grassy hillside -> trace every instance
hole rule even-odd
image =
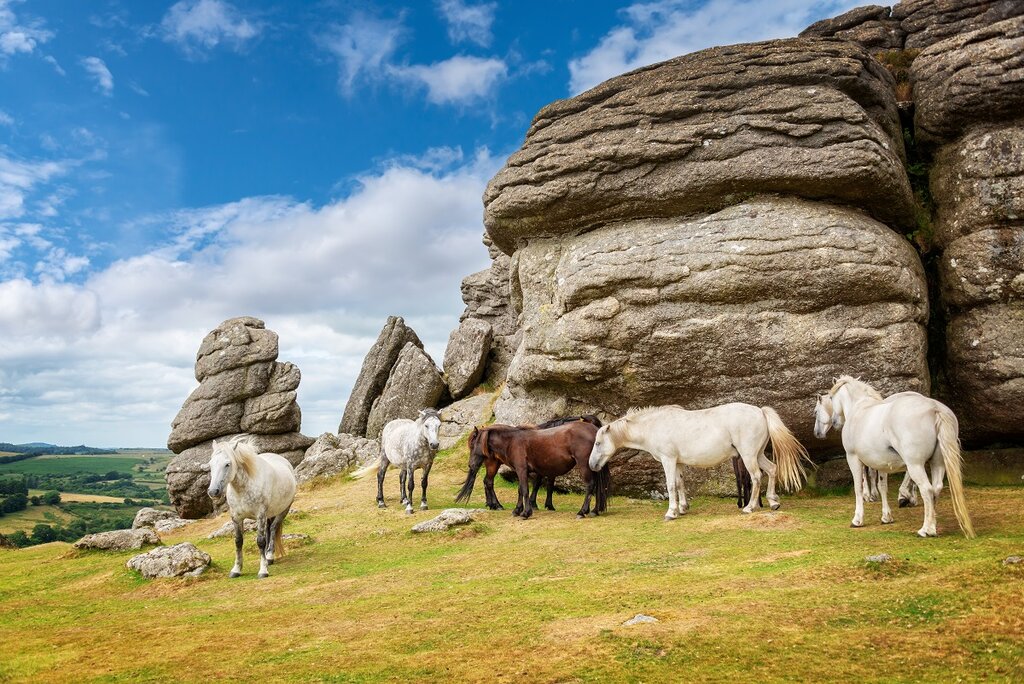
[[[334,482],[301,493],[286,531],[312,534],[313,544],[292,547],[267,580],[257,580],[253,540],[248,541],[244,577],[227,579],[233,556],[232,540],[204,538],[224,520],[201,521],[165,538],[166,544],[189,539],[212,555],[215,563],[202,578],[145,582],[123,567],[131,553],[79,553],[62,543],[0,553],[0,679],[46,681],[296,680],[357,681],[719,681],[848,680],[877,681],[1020,680],[1024,673],[1024,566],[1002,566],[1005,556],[1024,553],[1024,518],[1019,487],[970,488],[969,501],[980,538],[969,542],[958,533],[947,496],[940,502],[940,539],[918,540],[922,509],[898,510],[895,525],[879,525],[879,504],[869,504],[868,527],[849,529],[853,501],[847,496],[786,496],[783,511],[741,516],[731,500],[697,499],[689,515],[665,524],[663,504],[613,497],[607,517],[576,521],[579,496],[556,496],[557,513],[541,511],[530,521],[515,520],[506,512],[482,512],[479,523],[441,535],[413,536],[408,528],[431,513],[406,516],[396,504],[397,478],[392,471],[387,487],[390,509],[375,508],[373,479]],[[464,452],[443,458],[432,475],[431,504],[435,511],[450,505],[465,464]],[[660,622],[627,627],[620,623],[638,613],[654,615]],[[878,567],[864,561],[865,555],[885,552],[897,559]],[[509,505],[515,493],[505,484],[498,494]]]
[[[103,473],[111,471],[128,472],[139,462],[138,458],[127,456],[90,456],[68,455],[43,455],[21,461],[5,464],[0,464],[0,473],[46,474],[65,475],[88,473]]]

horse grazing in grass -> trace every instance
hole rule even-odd
[[[502,463],[515,469],[518,479],[518,502],[513,514],[524,519],[531,517],[534,507],[530,495],[530,473],[534,474],[539,478],[554,478],[569,472],[574,466],[578,469],[586,488],[585,499],[576,517],[595,515],[606,510],[610,478],[607,468],[592,470],[587,463],[593,440],[598,428],[590,422],[578,420],[555,427],[541,429],[531,426],[492,425],[474,429],[469,442],[470,455],[467,477],[456,498],[457,502],[466,501],[470,498],[478,471],[486,463],[485,492],[488,507],[492,509],[502,508],[493,490],[493,477]],[[595,499],[595,506],[591,508],[591,499]]]
[[[672,520],[689,510],[680,464],[708,468],[738,455],[752,480],[748,501],[742,510],[746,514],[760,508],[760,485],[762,468],[768,473],[767,496],[771,509],[776,510],[781,506],[776,490],[777,478],[789,490],[799,490],[804,474],[800,461],[809,459],[806,451],[771,408],[732,403],[703,410],[690,411],[675,405],[631,410],[623,417],[598,430],[589,461],[591,469],[603,468],[615,452],[622,448],[645,450],[662,463],[665,473],[670,505],[664,519]],[[766,458],[765,448],[771,441],[775,464]]]
[[[207,494],[215,499],[225,495],[235,530],[236,560],[229,577],[241,576],[243,561],[242,552],[244,519],[255,519],[257,527],[257,544],[260,554],[260,566],[258,577],[263,578],[269,575],[268,566],[273,564],[277,554],[284,555],[282,536],[283,522],[290,509],[296,493],[297,484],[292,465],[282,456],[272,453],[259,453],[248,439],[243,437],[224,442],[214,441],[210,467],[210,485]]]
[[[845,375],[838,379],[828,393],[818,397],[815,410],[815,435],[823,439],[832,426],[842,430],[842,441],[853,477],[856,503],[852,527],[863,526],[864,496],[862,469],[866,466],[884,474],[905,470],[917,486],[924,505],[924,522],[917,534],[922,537],[936,536],[935,501],[942,489],[944,476],[948,478],[954,513],[963,532],[969,538],[975,535],[966,504],[961,474],[962,464],[956,416],[944,404],[915,392],[901,392],[884,399],[877,391],[865,382]],[[882,502],[882,521],[885,525],[894,521],[888,501],[886,483],[880,476],[879,491]]]
[[[386,424],[381,434],[381,456],[377,466],[371,465],[353,475],[357,477],[377,467],[378,488],[377,503],[379,508],[385,508],[383,485],[386,473],[392,464],[400,469],[401,503],[405,505],[406,514],[413,514],[412,502],[415,486],[415,470],[423,468],[421,486],[422,490],[420,510],[428,510],[427,491],[429,474],[439,446],[438,431],[441,423],[440,414],[433,408],[421,410],[416,419],[395,419]]]

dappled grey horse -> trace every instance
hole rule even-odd
[[[392,464],[400,469],[401,502],[405,504],[407,513],[413,513],[412,499],[415,486],[415,470],[422,468],[422,495],[420,509],[425,511],[428,507],[426,495],[429,473],[439,445],[438,432],[441,422],[439,413],[433,408],[420,411],[416,420],[404,419],[391,420],[384,428],[381,437],[381,456],[378,465],[378,490],[377,503],[380,508],[386,507],[383,491],[383,482],[388,469]]]

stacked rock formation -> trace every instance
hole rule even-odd
[[[293,364],[277,362],[279,337],[260,320],[252,317],[240,317],[224,321],[204,338],[197,354],[195,376],[200,384],[188,397],[172,424],[167,447],[177,454],[167,468],[166,477],[170,499],[182,518],[198,518],[213,511],[213,503],[207,494],[209,483],[208,464],[214,439],[249,433],[259,450],[280,454],[296,465],[313,440],[301,434],[301,412],[296,401],[296,393],[300,380],[300,372]]]
[[[510,364],[521,337],[517,321],[517,316],[510,303],[510,276],[511,258],[495,247],[490,238],[485,234],[483,240],[492,261],[491,267],[465,277],[461,285],[462,297],[466,307],[461,317],[461,326],[470,321],[478,321],[491,327],[491,339],[488,349],[484,349],[485,361],[482,379],[496,386],[504,382]]]
[[[932,43],[916,57],[910,70],[916,106],[915,127],[919,141],[935,150],[930,178],[932,195],[936,204],[935,239],[942,252],[939,262],[940,299],[946,313],[945,344],[945,368],[950,387],[949,401],[960,417],[968,438],[1000,439],[1024,437],[1024,423],[1017,408],[1024,402],[1024,16],[1018,16]],[[1012,3],[1020,15],[1024,15],[1024,3]]]
[[[848,42],[792,39],[706,50],[616,77],[577,97],[547,106],[537,115],[524,144],[489,185],[485,197],[485,226],[494,243],[512,255],[511,294],[523,336],[508,374],[508,387],[495,409],[498,422],[525,422],[583,410],[617,415],[634,405],[679,403],[695,409],[734,400],[775,407],[801,439],[812,441],[807,401],[842,372],[869,375],[882,392],[929,389],[926,355],[927,287],[921,263],[910,244],[894,230],[912,225],[913,200],[903,165],[903,144],[890,76],[863,48]]]

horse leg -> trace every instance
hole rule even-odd
[[[400,504],[408,504],[409,501],[406,495],[406,483],[408,475],[408,467],[402,466],[399,471],[400,493]]]
[[[534,509],[538,508],[537,497],[543,477],[538,473],[537,473],[532,484],[530,498],[531,505]]]
[[[782,505],[776,490],[777,480],[777,466],[768,459],[763,451],[758,456],[758,465],[768,474],[767,485],[767,497],[769,504],[770,510],[778,510]],[[759,498],[759,506],[760,504],[760,496]]]
[[[736,481],[737,495],[737,504],[738,508],[742,509],[746,500],[750,496],[747,490],[747,484],[743,477],[743,472],[742,463],[739,456],[732,457],[732,464]]]
[[[689,511],[689,501],[685,489],[682,467],[680,465],[677,469],[677,494],[679,498],[679,508],[681,516]]]
[[[749,514],[761,508],[761,497],[760,490],[761,472],[758,463],[758,455],[754,453],[741,454],[742,460],[750,476],[750,481],[751,490],[748,504],[742,509],[742,513]],[[763,454],[763,446],[761,446],[761,453]]]
[[[494,488],[494,479],[500,465],[497,461],[488,461],[486,465],[486,472],[484,480],[485,495],[488,508],[492,510],[504,509],[497,497]]]
[[[864,474],[865,498],[867,502],[877,502],[879,499],[879,487],[878,483],[879,475],[878,471],[870,468],[864,468]]]
[[[851,523],[851,527],[859,527],[863,526],[864,507],[863,492],[863,465],[857,456],[847,453],[847,459],[853,478],[855,498],[855,513]]]
[[[898,504],[900,508],[907,507],[913,507],[918,505],[918,499],[915,485],[909,473],[905,473],[903,480],[899,489],[898,500]]]
[[[258,578],[266,578],[269,574],[266,551],[268,543],[267,534],[268,528],[265,508],[257,513],[257,544],[260,555],[260,568],[258,574]]]
[[[237,577],[241,575],[243,564],[243,541],[244,519],[240,518],[233,518],[233,522],[235,526],[235,563],[230,572],[229,577]]]
[[[923,464],[913,464],[907,463],[907,469],[908,473],[917,485],[925,507],[923,525],[917,533],[919,537],[937,536],[935,514],[935,505],[932,486],[925,468]]]
[[[552,498],[555,482],[555,477],[549,477],[547,485],[547,492],[545,504],[545,509],[550,511],[554,511],[556,510],[553,504]]]
[[[882,524],[890,524],[895,521],[891,510],[888,498],[888,474],[883,472],[877,471],[877,489],[882,505],[882,515],[881,520]]]
[[[522,452],[522,447],[514,447],[514,451],[512,460],[517,464],[516,468],[519,482],[519,495],[523,505],[521,516],[523,520],[528,519],[532,516],[533,510],[529,496],[529,479],[526,454]]]
[[[677,491],[678,481],[677,477],[678,463],[673,456],[668,458],[662,458],[662,461],[665,474],[669,500],[669,505],[668,510],[664,517],[666,521],[676,519],[679,515],[678,508]]]
[[[272,517],[267,519],[267,547],[266,554],[268,566],[273,565],[275,558],[275,543],[274,539],[275,523],[276,517]]]
[[[430,458],[427,462],[424,467],[421,484],[422,490],[422,497],[420,507],[421,510],[428,510],[427,495],[428,478],[433,462],[433,458]]]
[[[415,466],[411,464],[407,466],[407,475],[406,479],[407,489],[405,493],[406,513],[411,515],[413,512],[412,502],[415,488]]]
[[[377,504],[379,508],[386,508],[386,504],[384,499],[383,486],[386,473],[390,465],[390,461],[386,456],[382,454],[377,475],[378,487]]]
[[[588,467],[585,469],[581,469],[581,473],[585,486],[585,495],[583,504],[580,510],[577,514],[578,519],[584,518],[591,513],[591,500],[595,492],[596,482],[595,474]],[[597,515],[595,510],[594,515]]]
[[[937,501],[943,489],[945,473],[945,463],[940,451],[937,446],[930,462],[932,493],[933,499]]]

